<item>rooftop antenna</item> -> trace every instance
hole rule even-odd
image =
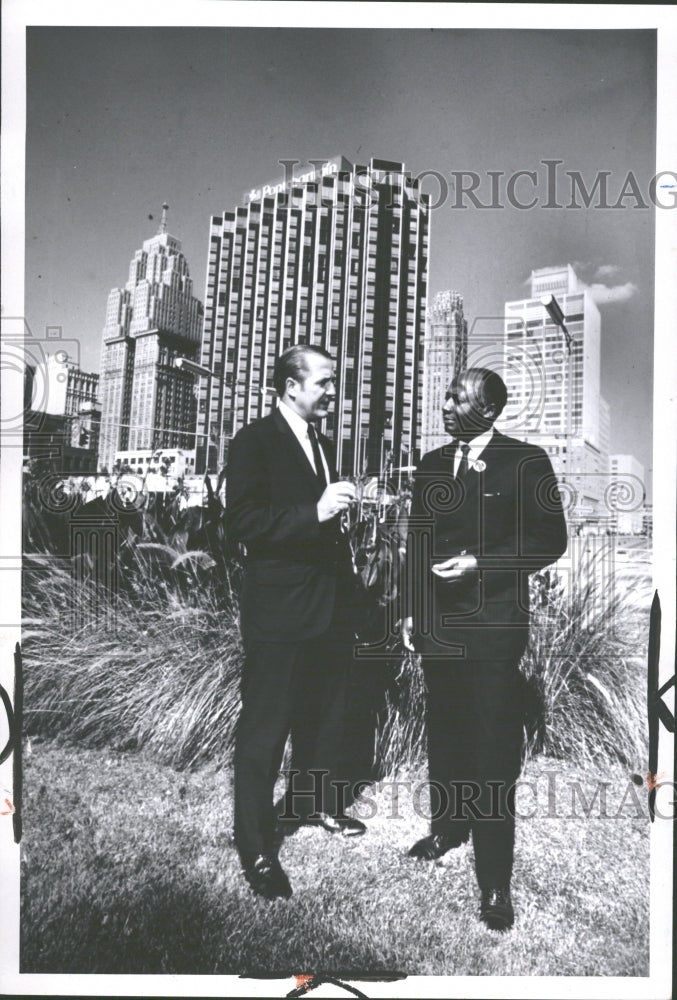
[[[162,213],[161,222],[158,231],[158,235],[166,234],[167,230],[167,214],[169,207],[168,203],[163,203],[162,208]]]

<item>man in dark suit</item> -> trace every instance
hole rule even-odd
[[[286,351],[276,362],[274,381],[280,404],[267,416],[243,428],[231,441],[227,471],[227,522],[230,538],[243,544],[246,553],[240,603],[241,627],[245,656],[241,689],[242,707],[237,729],[234,762],[235,800],[235,839],[246,878],[254,892],[268,898],[291,896],[291,887],[275,851],[276,817],[272,794],[289,733],[292,740],[291,772],[282,817],[283,823],[312,822],[344,837],[364,833],[365,825],[343,813],[337,770],[344,738],[346,694],[354,633],[350,612],[353,578],[349,546],[340,529],[340,515],[356,497],[354,484],[337,481],[331,442],[315,426],[327,414],[335,396],[334,367],[331,356],[322,349],[299,344]]]
[[[401,626],[406,647],[421,653],[427,691],[426,714],[431,802],[431,833],[411,847],[410,856],[432,861],[472,837],[477,877],[481,893],[480,919],[492,929],[507,930],[514,922],[510,889],[514,844],[514,786],[520,773],[525,689],[519,663],[527,644],[529,625],[528,576],[559,559],[567,547],[566,525],[551,463],[542,449],[497,433],[493,425],[506,404],[507,390],[500,376],[485,368],[469,368],[451,382],[443,409],[444,424],[453,441],[425,455],[415,474],[408,538],[405,617]]]

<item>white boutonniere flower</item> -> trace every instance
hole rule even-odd
[[[478,459],[473,462],[473,466],[474,470],[478,473],[484,472],[486,469],[486,463],[482,459]]]

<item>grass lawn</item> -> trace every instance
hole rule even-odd
[[[518,820],[514,878],[515,928],[504,936],[488,930],[477,920],[478,896],[469,844],[432,865],[407,859],[406,850],[428,825],[405,788],[394,805],[392,786],[371,790],[356,812],[367,821],[367,836],[346,842],[317,828],[303,828],[283,843],[280,856],[295,889],[292,900],[269,902],[253,897],[243,879],[229,836],[232,823],[231,774],[210,766],[182,773],[137,754],[80,748],[33,738],[26,752],[24,823],[22,850],[22,972],[61,973],[295,974],[322,972],[351,979],[363,974],[647,976],[649,972],[649,828],[644,787],[621,808],[629,773],[618,765],[599,772],[540,758],[528,764],[523,778],[536,784],[519,792],[520,812],[537,811],[537,818]],[[571,783],[578,781],[588,801],[599,778],[608,782],[608,818],[600,817],[598,805],[586,819],[578,799],[573,809]],[[558,818],[549,817],[548,782],[556,770]]]

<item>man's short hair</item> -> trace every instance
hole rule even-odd
[[[333,358],[328,352],[319,346],[304,344],[297,344],[284,351],[276,361],[274,370],[273,383],[275,389],[280,399],[284,395],[288,377],[301,382],[308,372],[308,368],[305,361],[307,354],[312,353],[317,354],[333,363]]]
[[[484,405],[495,407],[497,418],[503,410],[507,401],[508,395],[507,388],[503,380],[494,370],[478,367],[467,369],[458,375],[465,379],[467,388],[473,392]]]

